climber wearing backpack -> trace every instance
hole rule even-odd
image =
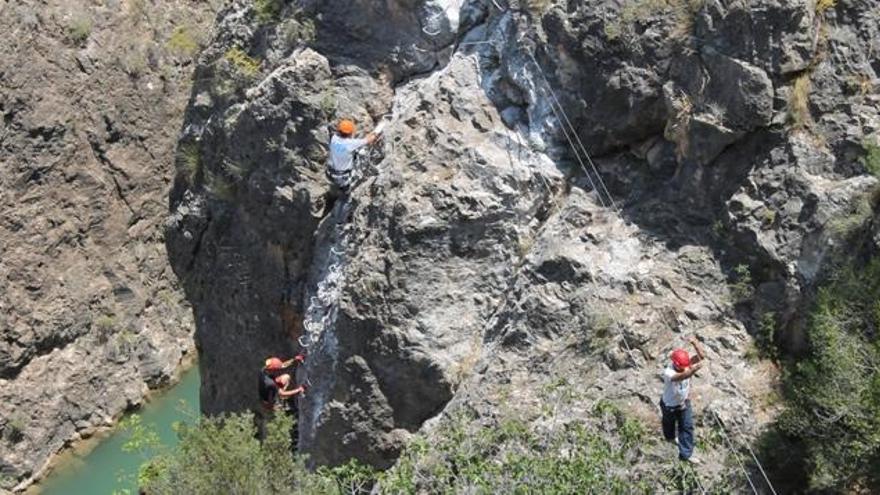
[[[304,391],[305,390],[287,390],[290,382],[290,374],[284,371],[294,366],[304,362],[305,358],[301,353],[290,360],[284,361],[276,357],[271,357],[267,359],[259,377],[258,392],[264,410],[278,410],[278,400],[292,397]],[[281,377],[288,377],[285,379]]]
[[[351,185],[352,173],[355,166],[355,152],[363,147],[372,145],[380,139],[380,134],[373,132],[369,133],[365,138],[354,138],[356,127],[353,121],[348,119],[343,119],[337,125],[329,143],[329,157],[327,175],[332,182],[336,191],[332,192],[334,199],[346,193]]]
[[[675,349],[670,355],[671,361],[669,366],[662,373],[664,387],[660,403],[662,414],[662,428],[665,439],[672,443],[678,443],[679,460],[695,463],[699,462],[697,458],[693,456],[694,438],[693,414],[689,398],[690,384],[690,379],[702,366],[706,358],[702,348],[696,338],[692,337],[689,340],[697,353],[692,357],[685,349]]]

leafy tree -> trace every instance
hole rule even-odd
[[[847,267],[837,272],[819,292],[809,318],[806,331],[809,351],[789,369],[785,378],[786,394],[789,406],[779,421],[783,432],[800,440],[806,448],[810,488],[821,491],[865,487],[875,494],[880,490],[880,340],[877,333],[880,328],[880,259],[874,259],[862,268]]]

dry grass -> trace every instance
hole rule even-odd
[[[546,12],[553,5],[554,1],[552,0],[526,0],[526,7],[528,11],[534,15],[539,16]]]
[[[790,124],[794,130],[802,130],[811,127],[813,122],[809,106],[809,101],[811,89],[810,73],[804,73],[796,78],[792,86],[788,101],[788,112]]]
[[[685,93],[681,91],[680,95],[673,99],[673,108],[675,112],[674,118],[670,119],[664,132],[664,137],[668,140],[676,144],[676,154],[679,161],[688,153],[689,143],[687,133],[690,121],[694,111],[694,105],[690,97]]]
[[[618,17],[607,22],[604,27],[605,36],[611,40],[620,38],[631,39],[636,35],[634,27],[638,24],[646,24],[656,17],[671,18],[670,40],[677,42],[688,40],[694,33],[696,16],[703,6],[706,0],[627,0],[624,4]]]
[[[815,9],[816,13],[820,15],[824,14],[826,11],[835,7],[837,3],[837,0],[817,0],[816,2]]]

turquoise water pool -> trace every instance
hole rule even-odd
[[[137,453],[124,452],[122,448],[129,436],[123,431],[114,431],[111,435],[101,440],[96,447],[85,455],[69,454],[37,488],[37,492],[46,495],[108,495],[128,489],[132,494],[137,494],[136,477],[138,468],[144,459]],[[149,401],[142,410],[138,411],[144,425],[152,425],[164,445],[175,445],[177,440],[171,424],[181,421],[191,421],[199,409],[199,394],[200,378],[197,366],[193,366],[190,370],[186,371],[178,383]]]

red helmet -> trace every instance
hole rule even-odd
[[[278,370],[282,369],[283,365],[282,361],[276,357],[270,357],[265,362],[265,369],[270,370]]]
[[[682,369],[686,368],[690,366],[690,357],[687,351],[683,349],[675,349],[670,356],[674,366],[678,369]]]

